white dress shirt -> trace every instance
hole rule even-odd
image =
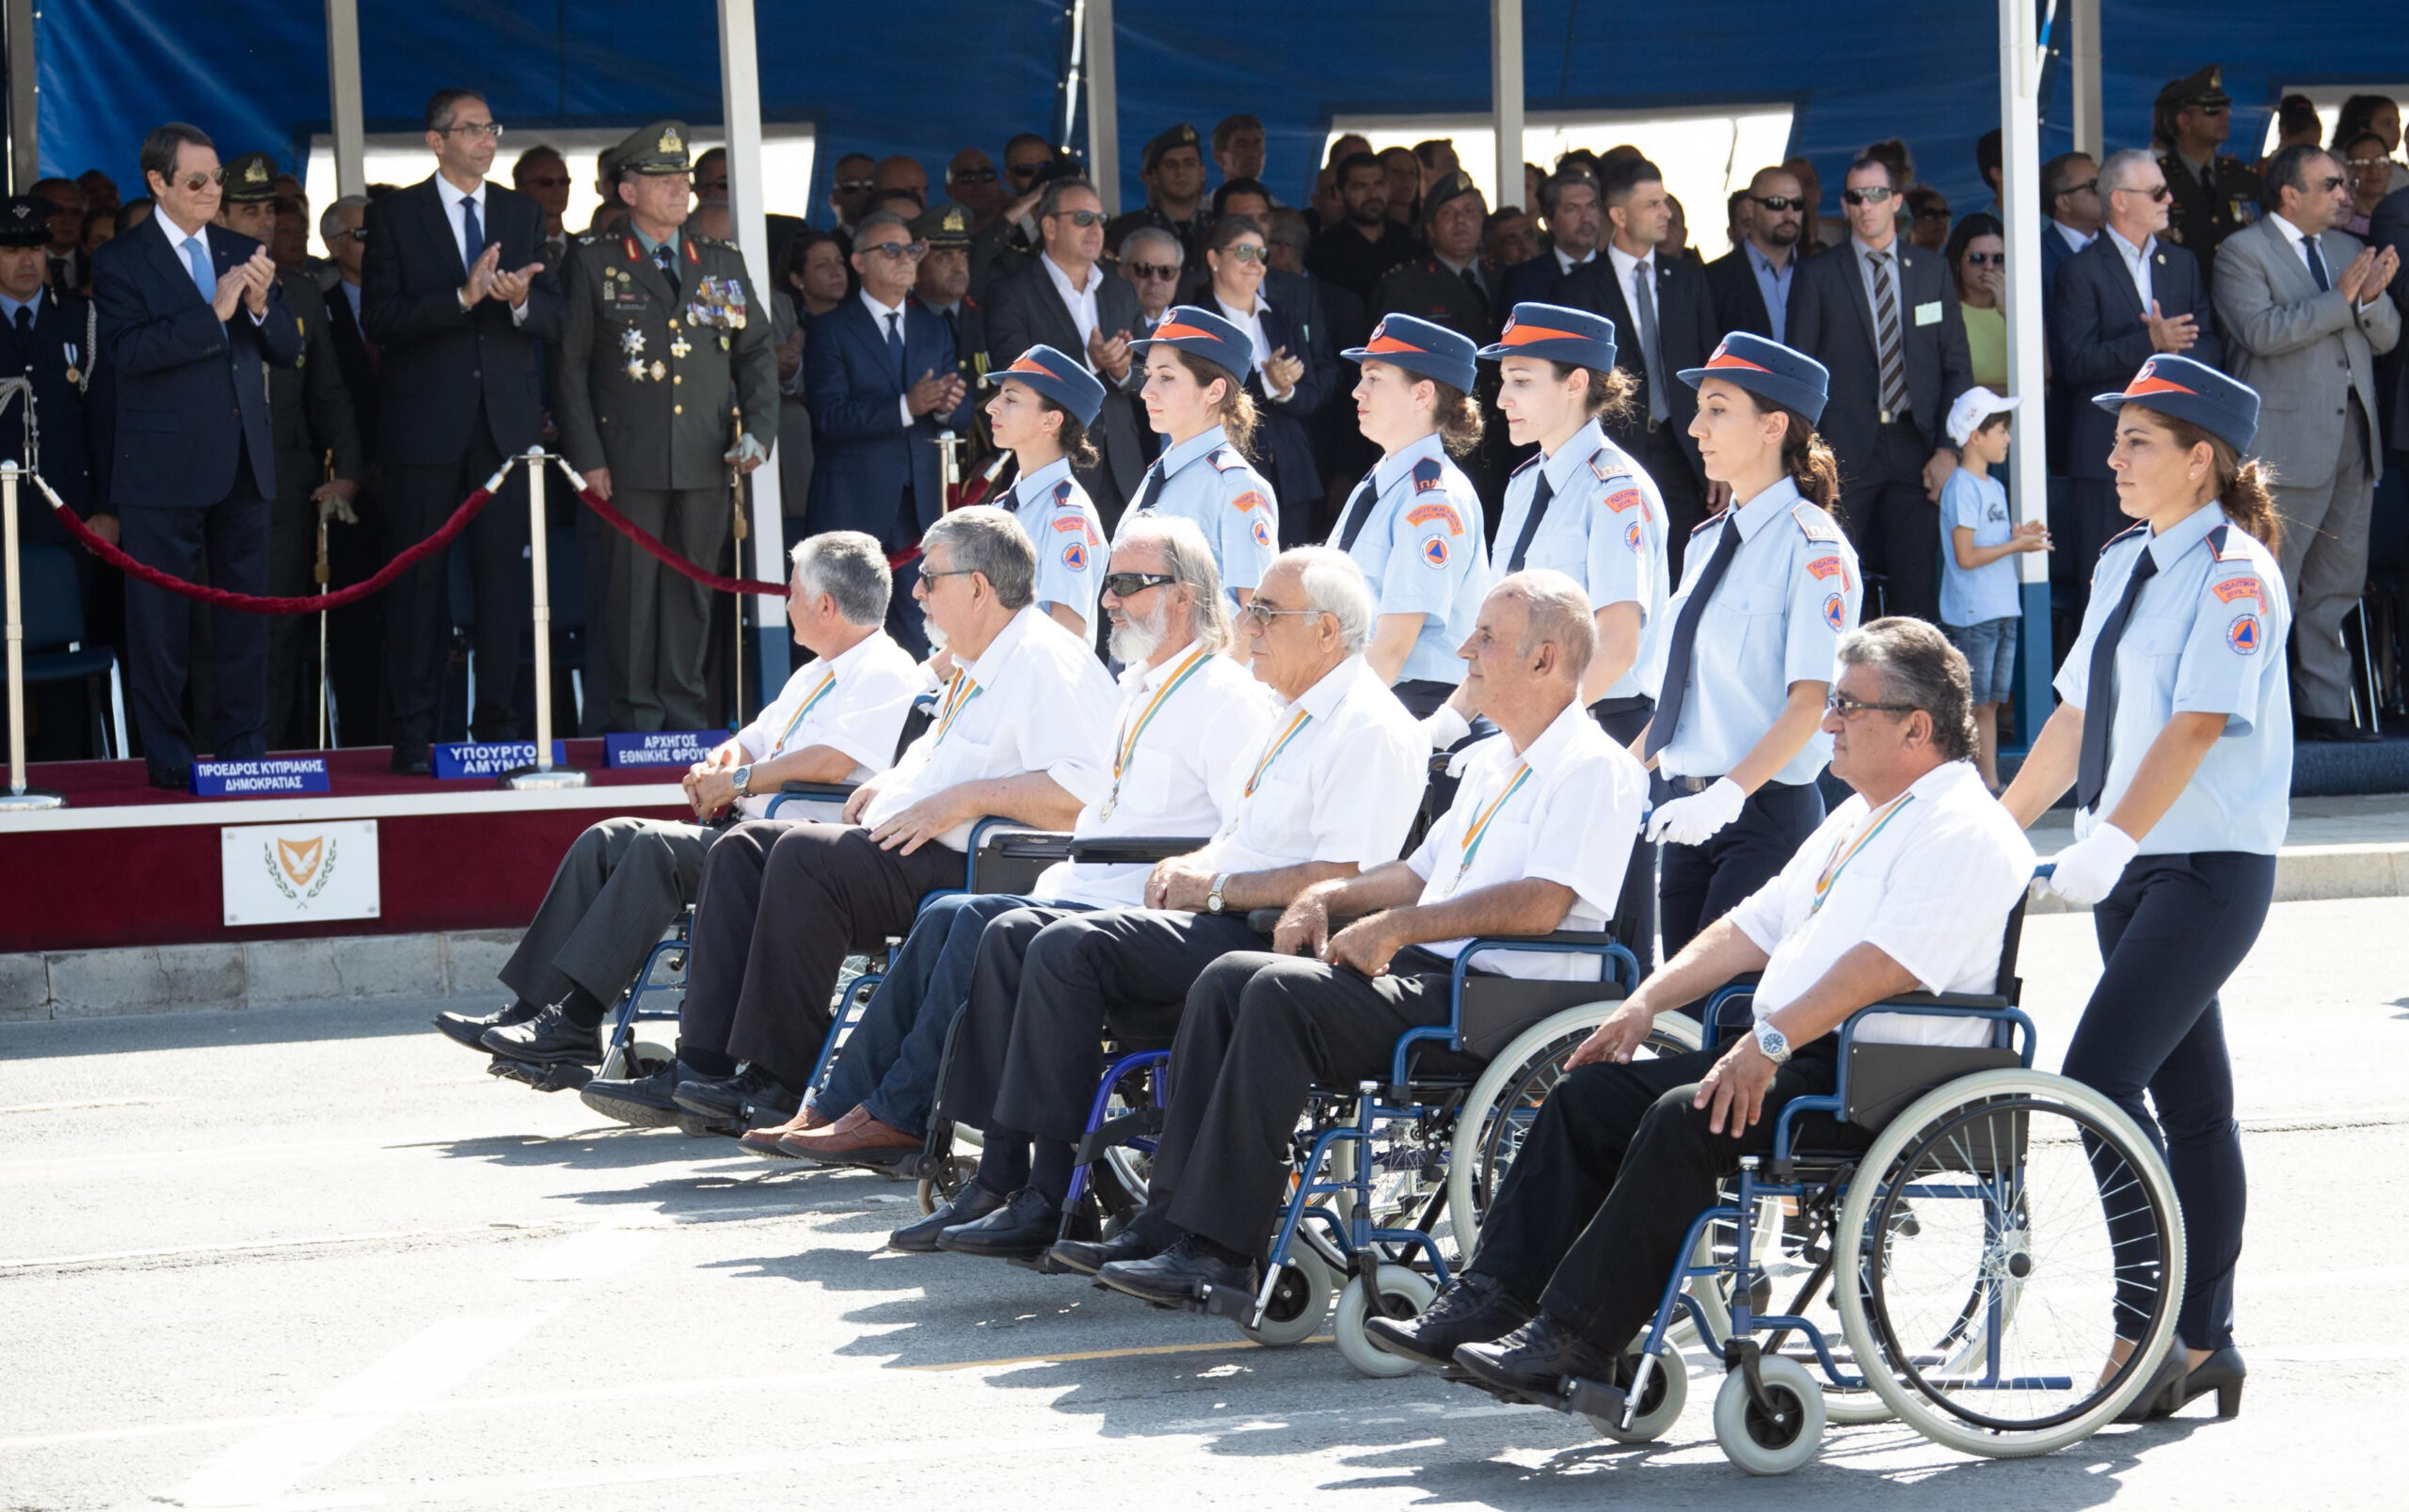
[[[1586,255],[1578,259],[1572,258],[1562,250],[1552,247],[1551,251],[1559,265],[1560,275],[1568,275],[1579,267],[1585,266],[1596,258],[1597,253],[1594,247]]]
[[[1075,287],[1066,272],[1046,253],[1040,253],[1039,262],[1072,316],[1080,337],[1080,347],[1073,355],[1084,363],[1087,359],[1087,343],[1093,340],[1099,330],[1098,290],[1103,274],[1101,268],[1092,264],[1088,270],[1084,288]]]
[[[1192,645],[1154,668],[1132,667],[1122,673],[1120,708],[1113,728],[1109,780],[1104,793],[1082,809],[1072,830],[1075,839],[1129,836],[1171,837],[1213,836],[1224,826],[1244,774],[1231,772],[1270,720],[1276,700],[1267,688],[1231,658]],[[1151,864],[1060,863],[1040,876],[1031,892],[1042,899],[1113,908],[1141,906]]]
[[[2050,220],[2047,223],[2062,240],[2070,252],[2080,252],[2088,247],[2098,233],[2085,233],[2060,221]]]
[[[1470,750],[1455,802],[1406,864],[1426,882],[1418,902],[1431,905],[1483,888],[1535,878],[1571,888],[1573,899],[1557,929],[1601,932],[1614,913],[1648,796],[1648,774],[1628,750],[1606,735],[1575,698],[1525,751],[1517,753],[1502,733]],[[1564,980],[1594,979],[1600,963],[1596,955],[1492,950],[1475,955],[1474,967],[1520,978]],[[1460,938],[1424,947],[1453,959],[1468,942]]]
[[[1430,743],[1417,724],[1359,654],[1345,661],[1293,702],[1278,708],[1232,768],[1229,779],[1236,788],[1223,807],[1232,816],[1197,859],[1216,873],[1255,872],[1321,861],[1369,867],[1397,858],[1425,789]]]
[[[1753,998],[1756,1018],[1764,1019],[1797,999],[1855,946],[1870,943],[1911,974],[1924,992],[1992,993],[2008,914],[2032,879],[2035,854],[2006,809],[1989,794],[1971,760],[1945,763],[1916,781],[1900,798],[1877,810],[1855,794],[1834,811],[1776,876],[1729,915],[1736,926],[1770,956]],[[1857,1037],[1865,1042],[1981,1045],[1990,1042],[1992,1023],[1960,1018],[1880,1014],[1866,1020]]]
[[[818,745],[852,756],[856,765],[843,781],[859,782],[894,765],[896,742],[914,702],[927,684],[920,665],[881,629],[831,660],[808,661],[792,674],[776,698],[735,736],[748,761],[757,765],[781,755]],[[738,804],[746,818],[765,818],[773,793],[757,792]]]
[[[1608,241],[1607,251],[1620,294],[1635,323],[1638,320],[1640,311],[1639,286],[1642,280],[1653,280],[1653,253],[1644,257],[1634,257]],[[1654,291],[1651,286],[1649,292],[1652,309]]]
[[[2102,232],[2125,267],[2140,299],[2140,308],[2146,314],[2154,297],[2154,285],[2151,274],[2151,260],[2158,247],[2155,235],[2148,236],[2139,248],[2109,226]]]
[[[864,286],[859,292],[858,297],[867,310],[870,312],[879,340],[884,344],[889,333],[888,316],[895,317],[894,331],[900,339],[908,342],[908,301],[892,307],[880,304]],[[899,409],[903,426],[908,429],[913,423],[914,418],[910,411],[908,390],[915,380],[907,372],[902,378],[906,391],[899,396]]]
[[[1019,611],[975,661],[963,662],[940,697],[936,720],[897,763],[860,817],[872,829],[917,802],[965,783],[1042,772],[1083,804],[1095,800],[1109,783],[1109,740],[1119,699],[1114,684],[1089,645],[1031,604]],[[938,842],[957,850],[966,849],[973,824],[967,820],[944,833]]]
[[[1255,370],[1259,374],[1271,353],[1262,318],[1267,303],[1258,293],[1252,310],[1242,311],[1221,299],[1217,291],[1213,296],[1215,308],[1227,319],[1248,334],[1251,343],[1252,358]]]

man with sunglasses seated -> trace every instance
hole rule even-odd
[[[1417,1362],[1458,1369],[1508,1397],[1552,1400],[1568,1376],[1612,1386],[1636,1333],[1652,1314],[1690,1225],[1744,1156],[1770,1151],[1779,1114],[1794,1098],[1831,1092],[1838,1074],[1837,1029],[1856,1010],[1910,992],[1990,992],[2008,915],[2030,880],[2034,855],[2007,811],[1990,797],[1974,766],[1968,664],[1933,626],[1886,617],[1843,637],[1825,726],[1835,741],[1831,771],[1854,789],[1774,880],[1700,933],[1576,1049],[1567,1074],[1550,1091],[1482,1224],[1479,1246],[1465,1272],[1417,1318],[1366,1323],[1380,1347]],[[1697,1001],[1746,972],[1762,974],[1752,1000],[1756,1026],[1726,1047],[1633,1060],[1657,1013]],[[1971,1018],[1875,1016],[1858,1034],[1867,1043],[1987,1043],[1991,1024]]]
[[[1337,550],[1308,547],[1276,556],[1239,615],[1254,673],[1280,703],[1255,739],[1231,740],[1238,787],[1226,823],[1203,849],[1158,864],[1145,881],[1142,907],[1071,915],[1032,908],[1001,915],[984,932],[940,1101],[949,1117],[984,1133],[979,1177],[926,1224],[937,1248],[1006,1259],[1034,1259],[1054,1242],[1102,1063],[1101,1043],[1108,1032],[1124,1043],[1169,1041],[1193,982],[1218,957],[1259,943],[1245,920],[1250,909],[1284,906],[1311,885],[1376,867],[1397,855],[1424,789],[1428,740],[1363,657],[1373,621],[1372,595],[1357,565]]]

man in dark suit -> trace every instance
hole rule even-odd
[[[2409,452],[2409,342],[2402,342],[2379,363],[2377,371],[2381,434],[2385,448],[2395,454],[2394,470],[2409,471],[2409,458],[2400,455]],[[2387,194],[2373,212],[2365,244],[2381,253],[2388,249],[2402,260],[2409,260],[2409,187]],[[2394,279],[2386,293],[2404,315],[2409,315],[2409,279]]]
[[[360,324],[367,196],[347,196],[331,202],[319,217],[320,237],[337,277],[326,290],[326,323],[365,462],[374,466],[379,424],[377,364],[382,352],[365,338]],[[327,657],[339,744],[374,743],[383,698],[385,595],[378,595],[330,613]],[[329,529],[330,577],[337,585],[361,581],[382,565],[385,514],[376,472],[353,503],[354,520],[338,519]]]
[[[2178,353],[2216,367],[2225,363],[2207,282],[2191,252],[2161,239],[2170,218],[2166,181],[2159,164],[2146,151],[2128,150],[2111,153],[2098,174],[2108,215],[2104,231],[2061,264],[2049,298],[2048,339],[2053,379],[2067,395],[2070,518],[2058,523],[2061,555],[2071,557],[2072,613],[2087,601],[2090,570],[2106,542],[2130,523],[2120,511],[2109,458],[2116,418],[2088,402],[2091,395],[2121,390],[2154,353]]]
[[[1586,167],[1571,164],[1542,181],[1541,199],[1549,245],[1538,256],[1506,269],[1501,302],[1508,313],[1515,303],[1550,300],[1557,283],[1595,259],[1603,231],[1602,195],[1598,179]]]
[[[1049,183],[1037,209],[1043,250],[1035,260],[995,279],[986,295],[986,326],[994,367],[1006,366],[1030,346],[1043,343],[1084,358],[1106,387],[1135,394],[1143,385],[1142,368],[1134,361],[1128,343],[1141,320],[1135,288],[1099,265],[1106,232],[1101,199],[1085,179],[1063,178]],[[1101,454],[1100,466],[1078,472],[1079,480],[1109,527],[1144,473],[1136,409],[1109,396],[1091,436]]]
[[[1747,231],[1731,252],[1707,264],[1706,273],[1718,335],[1741,329],[1780,342],[1785,337],[1789,293],[1799,261],[1799,242],[1809,206],[1796,175],[1786,167],[1760,169],[1744,194]]]
[[[148,224],[105,245],[95,260],[95,300],[104,358],[118,374],[118,422],[110,487],[127,555],[191,581],[199,577],[205,549],[213,586],[255,595],[266,590],[269,503],[276,486],[265,368],[291,365],[301,356],[301,336],[275,287],[275,267],[264,246],[209,224],[220,203],[219,165],[211,139],[192,126],[170,122],[146,136],[139,159],[157,209]],[[195,752],[183,711],[190,619],[183,597],[129,579],[126,588],[131,698],[152,783],[171,789],[187,785]],[[260,615],[214,611],[214,754],[220,759],[255,759],[265,753],[266,625]]]
[[[871,212],[855,227],[853,262],[861,290],[815,320],[805,346],[806,385],[816,455],[805,521],[809,533],[854,529],[875,535],[891,557],[917,545],[922,532],[944,513],[937,438],[941,431],[967,424],[967,388],[959,373],[953,341],[943,320],[910,298],[924,245],[913,238],[904,220],[889,212]],[[917,576],[915,565],[898,570],[887,619],[889,632],[917,654],[925,654],[926,641],[908,590]],[[1127,285],[1091,267],[1092,279],[1126,290]]]
[[[1642,157],[1623,157],[1607,166],[1603,185],[1610,238],[1604,254],[1556,284],[1554,301],[1612,319],[1619,336],[1616,362],[1634,385],[1633,405],[1605,424],[1609,438],[1648,472],[1667,502],[1669,568],[1678,575],[1683,542],[1707,514],[1708,491],[1696,442],[1686,434],[1697,408],[1695,391],[1674,375],[1683,369],[1703,367],[1719,337],[1703,270],[1683,259],[1659,254],[1669,227],[1670,211],[1660,170]]]
[[[1334,166],[1335,180],[1344,208],[1344,218],[1318,231],[1308,252],[1308,265],[1314,276],[1348,291],[1368,307],[1375,300],[1379,279],[1390,269],[1413,260],[1426,249],[1391,214],[1389,179],[1379,158],[1367,151],[1348,154]]]
[[[376,450],[385,472],[390,551],[395,554],[434,532],[505,457],[541,442],[543,416],[540,343],[560,339],[566,311],[555,274],[543,264],[544,215],[535,200],[487,181],[500,130],[481,95],[445,88],[427,103],[425,141],[439,167],[427,181],[374,199],[366,209],[362,333],[378,347],[382,392]],[[530,581],[523,555],[529,541],[523,479],[516,477],[471,524],[465,537],[475,597],[477,695],[470,728],[478,740],[505,740],[518,734],[511,708],[520,644],[528,629]],[[439,554],[406,572],[387,593],[386,713],[395,772],[426,772],[450,640],[447,563]]]
[[[1935,620],[1938,614],[1940,537],[1936,503],[1958,458],[1942,430],[1948,409],[1971,382],[1969,348],[1958,302],[1941,256],[1906,246],[1896,234],[1897,190],[1889,166],[1879,158],[1860,157],[1846,172],[1842,199],[1852,233],[1844,243],[1800,265],[1792,288],[1786,344],[1821,361],[1829,373],[1829,397],[1818,428],[1836,454],[1842,475],[1845,522],[1866,573],[1886,575],[1885,613]]]

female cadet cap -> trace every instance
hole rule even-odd
[[[1765,400],[1803,415],[1811,425],[1818,422],[1827,397],[1828,372],[1820,362],[1780,343],[1749,333],[1734,331],[1726,337],[1715,348],[1703,367],[1679,371],[1678,377],[1695,390],[1708,377],[1728,381]]]
[[[1478,350],[1478,358],[1496,360],[1509,356],[1533,358],[1572,364],[1601,372],[1612,370],[1617,351],[1615,325],[1611,319],[1589,311],[1536,302],[1524,302],[1515,305],[1497,342]]]
[[[1447,384],[1461,392],[1471,392],[1476,381],[1476,345],[1471,340],[1448,328],[1409,315],[1388,314],[1375,326],[1364,347],[1345,349],[1340,356],[1359,362],[1368,359],[1389,363],[1419,376]]]
[[[2246,453],[2256,436],[2261,399],[2254,389],[2204,363],[2178,355],[2162,354],[2144,361],[2124,391],[2096,396],[2092,403],[2113,412],[2130,403],[2197,425],[2229,444],[2237,454]]]
[[[993,386],[1008,379],[1019,381],[1062,406],[1084,427],[1093,424],[1106,392],[1101,383],[1079,362],[1057,349],[1043,343],[1031,347],[1007,368],[988,371],[981,382]]]
[[[1252,342],[1247,334],[1226,318],[1194,306],[1173,306],[1149,338],[1130,342],[1131,350],[1142,356],[1155,344],[1166,344],[1213,362],[1228,370],[1241,385],[1252,373]]]

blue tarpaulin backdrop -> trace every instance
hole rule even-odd
[[[1532,111],[1792,99],[1799,106],[1794,145],[1814,156],[1828,186],[1856,148],[1884,135],[1906,138],[1923,177],[1963,206],[1979,203],[1972,140],[1997,120],[1997,17],[1985,0],[1795,0],[1779,8],[1642,5],[1631,0],[1525,0],[1526,107]],[[1170,123],[1252,110],[1268,123],[1273,189],[1299,200],[1332,115],[1370,109],[1485,112],[1489,105],[1489,6],[1479,0],[1309,0],[1305,5],[1207,8],[1167,0],[1117,0],[1116,20],[1125,203],[1143,199],[1135,170],[1142,142]],[[187,119],[211,133],[225,154],[262,148],[291,161],[328,115],[324,13],[309,0],[240,3],[78,0],[43,7],[38,24],[40,157],[46,172],[104,168],[132,195],[140,135],[162,119]],[[997,156],[1009,134],[1050,130],[1064,13],[1057,0],[910,0],[882,6],[758,0],[763,116],[815,123],[822,135],[819,199],[835,151],[911,152],[937,183],[952,151],[974,144]],[[720,117],[716,9],[710,0],[359,0],[365,111],[371,132],[413,127],[429,92],[451,84],[477,86],[518,136],[542,126]],[[2164,80],[2218,60],[2237,104],[2231,150],[2253,157],[2279,88],[2409,79],[2409,30],[2387,7],[2302,0],[2273,24],[2258,0],[2195,0],[2183,6],[2102,0],[2103,97],[2109,147],[2146,145],[2150,102]],[[2042,121],[2044,158],[2069,146],[2070,96],[2054,66]]]

